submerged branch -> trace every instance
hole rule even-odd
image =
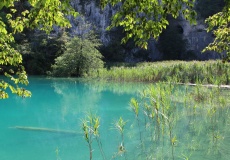
[[[53,129],[47,128],[33,127],[19,126],[15,126],[13,127],[8,127],[10,128],[24,130],[37,131],[50,132],[59,133],[70,134],[74,134],[79,135],[81,134],[75,131],[67,130],[63,130]]]

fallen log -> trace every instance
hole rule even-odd
[[[77,134],[75,135],[81,134],[75,131],[67,130],[63,130],[53,129],[47,128],[33,127],[19,126],[15,126],[13,127],[8,127],[10,128],[24,130],[34,131],[49,132],[57,133],[72,134]]]
[[[175,84],[182,85],[195,86],[199,85],[203,87],[209,87],[207,88],[218,87],[224,89],[230,89],[230,85],[220,85],[206,84],[200,84],[186,83],[173,83]]]

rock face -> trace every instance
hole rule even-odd
[[[202,50],[210,43],[214,40],[214,38],[211,33],[207,33],[205,29],[205,26],[204,21],[200,20],[199,19],[196,26],[191,26],[188,21],[184,20],[180,20],[182,21],[178,21],[178,23],[183,29],[183,34],[185,39],[187,40],[188,44],[187,50],[192,52],[196,57],[198,60],[202,60],[215,59],[221,58],[219,53],[213,52],[208,51],[210,52],[201,53]]]
[[[103,44],[106,46],[111,43],[113,39],[110,33],[106,29],[110,24],[110,19],[115,13],[118,8],[116,7],[108,6],[103,10],[101,10],[99,5],[100,1],[98,0],[73,0],[72,5],[82,16],[75,19],[70,19],[73,26],[70,31],[76,34],[82,34],[83,32],[87,32],[87,29],[95,28],[96,32],[98,33]],[[192,54],[193,59],[202,60],[215,59],[220,58],[220,55],[214,52],[201,53],[204,47],[211,42],[212,42],[213,38],[211,34],[206,32],[204,22],[198,19],[198,25],[192,27],[187,21],[182,18],[173,21],[174,25],[180,26],[183,30],[183,35],[184,39],[188,41],[187,51],[186,55]],[[157,41],[153,40],[149,40],[148,58],[152,60],[162,60],[163,54],[164,53],[160,53],[157,47]],[[132,55],[134,55],[142,50],[135,48],[128,50],[124,50],[126,56],[125,61],[133,62],[145,60],[142,58],[136,58]]]
[[[72,5],[76,11],[78,11],[81,15],[81,20],[83,16],[84,17],[84,21],[90,25],[90,28],[95,27],[97,33],[99,33],[102,43],[106,45],[110,42],[110,36],[108,35],[108,31],[106,31],[106,29],[109,25],[110,23],[110,19],[115,12],[116,10],[117,9],[110,6],[106,6],[104,10],[101,10],[99,5],[99,1],[93,0],[73,0],[72,3]],[[74,20],[72,18],[72,22],[73,26],[72,31],[77,32],[79,33],[81,29],[74,21],[79,21],[79,16],[78,18]]]

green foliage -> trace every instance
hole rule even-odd
[[[135,43],[139,46],[146,49],[147,47],[147,40],[153,37],[157,39],[162,31],[166,28],[169,23],[167,19],[168,14],[173,16],[171,17],[177,18],[180,13],[188,20],[193,23],[195,23],[196,12],[192,9],[194,4],[194,0],[163,0],[160,1],[156,0],[147,0],[143,1],[129,0],[102,0],[101,4],[104,8],[106,4],[110,4],[119,6],[119,10],[117,12],[112,18],[112,24],[107,28],[109,29],[120,26],[124,28],[126,35],[122,40],[123,43],[127,42],[129,39],[134,38]]]
[[[93,156],[92,143],[94,139],[95,138],[98,144],[98,146],[102,155],[104,160],[106,159],[104,152],[102,148],[102,144],[100,140],[100,135],[99,131],[100,123],[100,117],[96,116],[98,115],[93,115],[90,113],[82,122],[82,129],[84,133],[84,138],[88,145],[89,149],[90,160],[94,157],[91,156]]]
[[[121,142],[118,148],[118,153],[114,156],[112,157],[114,158],[120,155],[122,156],[124,153],[125,160],[127,159],[126,154],[126,150],[124,142],[124,130],[127,122],[122,119],[124,118],[120,117],[119,119],[115,124],[115,130],[116,128],[119,132],[121,137]]]
[[[227,61],[230,60],[230,49],[229,45],[230,41],[230,1],[226,0],[226,4],[222,11],[215,14],[206,19],[205,21],[208,25],[207,31],[209,32],[212,31],[215,37],[214,42],[210,43],[203,51],[204,52],[208,50],[210,51],[214,51],[220,53],[226,53],[226,57],[224,57],[224,61],[227,60]]]
[[[137,101],[135,100],[137,99],[132,98],[130,102],[131,109],[132,109],[136,116],[137,117],[138,117],[139,111],[139,105]]]
[[[57,35],[49,36],[43,32],[34,32],[36,33],[31,33],[27,34],[28,38],[24,39],[22,38],[18,38],[16,39],[20,39],[16,41],[21,41],[17,45],[17,49],[19,50],[22,55],[23,59],[23,65],[28,74],[33,75],[45,75],[47,71],[51,71],[51,65],[54,64],[54,59],[63,54],[66,49],[66,44],[69,40],[70,39],[65,31]]]
[[[120,7],[116,14],[112,18],[112,24],[107,28],[109,29],[120,26],[124,28],[124,31],[126,35],[122,40],[123,43],[126,43],[129,39],[133,38],[136,45],[146,49],[148,44],[148,40],[152,37],[157,39],[164,29],[169,25],[169,21],[167,20],[167,16],[170,15],[174,18],[177,18],[181,13],[184,18],[195,24],[196,13],[193,9],[195,2],[194,0],[172,0],[174,1],[164,0],[159,1],[157,0],[147,0],[143,1],[129,0],[102,0],[101,5],[103,8],[107,4]],[[210,50],[215,51],[220,53],[225,52],[228,54],[225,60],[228,60],[230,56],[229,47],[229,16],[230,0],[225,0],[225,4],[224,9],[220,12],[207,19],[206,22],[209,26],[208,31],[214,30],[213,33],[216,37],[213,43],[209,44],[204,51]],[[196,3],[196,9],[199,13],[200,16],[205,18],[213,14],[221,9],[224,5],[222,0],[215,1],[203,0],[205,1],[199,0]]]
[[[14,85],[10,84],[8,81],[2,80],[0,82],[0,99],[3,99],[8,98],[8,94],[6,91],[7,87],[8,88],[12,91],[11,92],[16,94],[20,96],[30,96],[31,94],[30,92],[19,86],[20,83],[26,85],[28,84],[28,82],[26,74],[24,70],[24,67],[21,65],[22,61],[22,57],[20,53],[16,50],[10,45],[14,42],[14,38],[12,34],[7,32],[6,27],[6,26],[3,21],[2,22],[0,18],[0,72],[10,79],[12,82],[13,80]]]
[[[15,6],[18,5],[20,6],[20,3],[24,3],[19,1],[20,2],[9,1],[13,3],[7,5],[7,1],[3,1],[3,6],[8,7],[6,8],[11,7],[10,10],[11,11],[7,16],[9,22],[11,27],[12,27],[13,33],[22,32],[24,28],[39,28],[39,29],[47,32],[48,33],[52,30],[53,25],[56,25],[62,27],[69,27],[71,26],[69,21],[68,20],[65,16],[66,15],[72,15],[77,16],[77,14],[74,10],[70,5],[70,0],[61,1],[59,0],[28,0],[29,5],[31,9],[29,10],[23,10],[19,13],[17,13],[17,9]],[[17,14],[15,17],[16,12]]]
[[[1,13],[0,22],[0,69],[3,74],[9,78],[6,80],[1,80],[0,85],[0,93],[1,91],[0,99],[4,98],[8,98],[8,94],[5,89],[9,88],[13,94],[14,93],[24,97],[25,96],[29,96],[32,94],[20,86],[19,84],[27,85],[28,83],[27,77],[23,67],[22,66],[22,56],[13,46],[15,42],[14,38],[14,34],[23,32],[26,29],[39,29],[44,31],[48,33],[52,30],[53,25],[64,27],[69,27],[71,26],[66,16],[67,15],[77,16],[77,14],[71,6],[69,0],[64,1],[56,0],[30,0],[26,1],[10,0],[5,0],[0,2],[0,8],[1,12],[4,9],[9,11],[5,15],[5,13]],[[23,7],[26,3],[27,7]]]
[[[115,124],[116,129],[118,130],[120,134],[123,134],[124,132],[124,128],[127,122],[122,119],[122,117],[119,118],[119,119]]]
[[[86,76],[94,74],[100,69],[103,68],[103,64],[102,57],[101,53],[100,53],[97,48],[101,45],[98,39],[93,35],[89,34],[89,35],[83,38],[75,37],[68,43],[67,44],[67,49],[64,54],[55,59],[55,64],[52,66],[53,72],[52,74],[55,76],[77,76],[81,77],[82,76]]]
[[[155,83],[140,92],[137,97],[130,100],[130,104],[134,106],[138,106],[138,115],[139,120],[137,121],[128,114],[129,120],[125,121],[121,118],[115,122],[115,128],[120,134],[120,138],[116,134],[115,143],[119,144],[117,153],[113,154],[112,159],[125,159],[129,160],[138,159],[142,160],[145,159],[195,159],[198,157],[204,157],[207,159],[221,159],[221,157],[229,157],[228,151],[223,149],[228,143],[228,139],[226,139],[230,132],[228,124],[226,125],[229,121],[229,109],[230,99],[228,98],[230,93],[228,89],[222,89],[218,87],[208,87],[200,85],[193,86],[183,85],[175,85],[169,82],[170,83]],[[84,133],[93,135],[95,126],[94,118],[88,118],[87,121],[88,125],[84,124]],[[114,143],[112,138],[105,138],[104,142],[108,144],[111,148]],[[138,132],[142,132],[142,140],[139,141]],[[103,129],[104,125],[101,123],[102,130],[106,132],[110,129],[106,128]],[[203,97],[206,99],[199,101],[196,97]],[[86,128],[91,128],[90,131],[88,129],[85,133]],[[111,154],[109,149],[107,155]],[[110,137],[115,134],[109,134]],[[137,112],[134,111],[135,116]]]
[[[176,83],[195,83],[198,81],[204,84],[215,84],[217,80],[219,84],[230,84],[230,63],[226,63],[224,64],[220,61],[205,61],[201,62],[197,61],[186,62],[182,61],[163,61],[165,62],[143,63],[137,63],[136,65],[128,66],[111,67],[110,69],[106,69],[100,70],[97,76],[98,78],[107,80],[124,81],[135,81],[156,82],[161,81],[168,82],[169,80]]]

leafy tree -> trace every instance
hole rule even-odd
[[[55,59],[55,63],[52,67],[53,71],[52,74],[55,76],[76,76],[80,77],[85,76],[92,74],[94,74],[98,69],[103,68],[103,64],[102,57],[101,53],[99,52],[97,48],[101,45],[99,41],[94,35],[90,34],[86,35],[88,36],[80,37],[74,37],[69,43],[68,42],[66,47],[67,49],[64,53],[64,54]]]
[[[45,75],[47,71],[51,71],[51,65],[55,63],[54,59],[63,54],[66,49],[66,44],[69,40],[70,39],[67,34],[66,32],[62,31],[57,34],[48,35],[43,32],[36,32],[27,34],[27,38],[22,40],[18,42],[18,37],[16,41],[17,43],[17,48],[20,52],[22,54],[23,60],[23,66],[24,66],[27,73],[31,75]]]
[[[137,0],[101,0],[102,7],[109,3],[109,4],[115,5],[119,7],[119,9],[116,14],[112,18],[112,24],[107,28],[109,29],[120,26],[124,28],[126,35],[122,40],[123,43],[127,42],[129,39],[134,38],[135,43],[143,48],[147,48],[147,40],[153,37],[157,39],[162,31],[164,30],[169,23],[167,19],[168,14],[173,16],[171,17],[177,18],[181,13],[186,19],[193,23],[195,23],[196,12],[192,9],[194,5],[194,0],[143,0],[145,1]]]
[[[221,53],[225,52],[226,54],[226,58],[225,56],[223,60],[226,61],[230,60],[230,1],[228,0],[226,0],[225,3],[226,3],[225,6],[222,11],[215,14],[206,19],[205,21],[208,25],[207,31],[210,32],[212,31],[215,37],[214,42],[210,43],[203,51],[208,51],[206,50],[215,51]]]
[[[30,92],[20,86],[20,84],[28,85],[28,80],[24,68],[22,65],[22,57],[20,53],[14,47],[15,40],[13,36],[17,33],[20,33],[24,31],[24,29],[35,29],[37,28],[44,31],[48,33],[52,30],[52,26],[55,25],[63,27],[71,27],[70,23],[65,15],[71,15],[76,16],[77,14],[74,10],[70,5],[70,0],[64,0],[66,1],[58,0],[5,0],[0,3],[1,18],[0,16],[0,72],[9,78],[7,79],[0,79],[0,99],[8,98],[8,94],[6,91],[8,88],[14,93],[20,96],[29,96],[32,94]],[[3,10],[7,10],[7,12],[3,13],[2,14]],[[23,7],[26,5],[28,7]]]

